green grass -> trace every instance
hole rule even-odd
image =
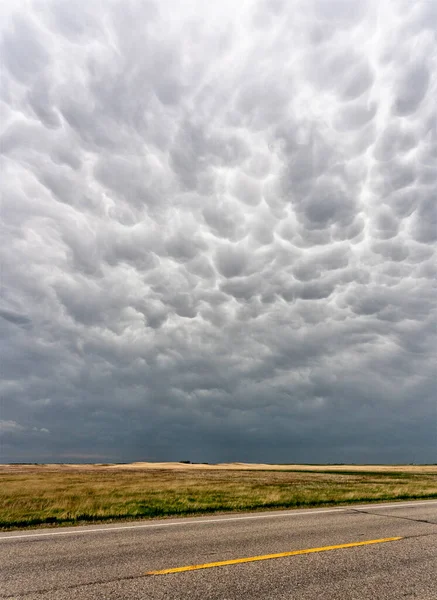
[[[165,470],[129,470],[79,469],[72,472],[36,467],[30,472],[0,472],[0,529],[8,529],[47,525],[76,525],[85,523],[147,518],[194,515],[220,512],[293,508],[397,500],[437,498],[437,475],[433,473],[371,472],[367,473],[350,471],[342,472],[273,471]]]

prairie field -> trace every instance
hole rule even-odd
[[[0,465],[0,528],[4,530],[42,526],[75,525],[147,518],[199,515],[220,512],[248,511],[329,506],[380,501],[437,498],[437,466],[347,465],[258,465],[238,463],[227,465],[200,465],[177,463],[135,463],[127,465]]]

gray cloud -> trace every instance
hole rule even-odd
[[[1,8],[1,166],[3,191],[0,323],[1,333],[0,432],[2,461],[189,459],[196,461],[436,462],[436,361],[437,124],[434,104],[437,90],[436,6],[434,2],[328,0],[208,4],[111,0],[73,7],[59,0],[42,3],[4,2]]]

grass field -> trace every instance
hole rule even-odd
[[[361,502],[437,498],[437,467],[346,466],[314,467],[303,465],[278,465],[276,469],[269,465],[261,465],[205,466],[198,469],[196,465],[164,464],[158,465],[54,465],[0,466],[0,529],[8,529],[47,525],[76,525],[84,523],[159,517],[195,515],[220,512],[324,506]]]

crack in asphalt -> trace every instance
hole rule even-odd
[[[406,517],[395,515],[390,515],[382,513],[376,513],[365,510],[351,508],[350,511],[355,513],[364,514],[372,516],[376,516],[388,518],[392,518],[420,523],[424,523],[433,525],[437,525],[437,522],[424,519],[419,519],[410,517]],[[413,537],[412,535],[407,537]]]
[[[61,591],[77,589],[86,587],[96,585],[139,579],[145,577],[143,573],[142,574],[106,579],[95,580],[78,584],[66,585],[35,590],[30,590],[19,594],[1,595],[0,599],[15,599],[22,598],[33,595],[48,594],[46,593]]]

